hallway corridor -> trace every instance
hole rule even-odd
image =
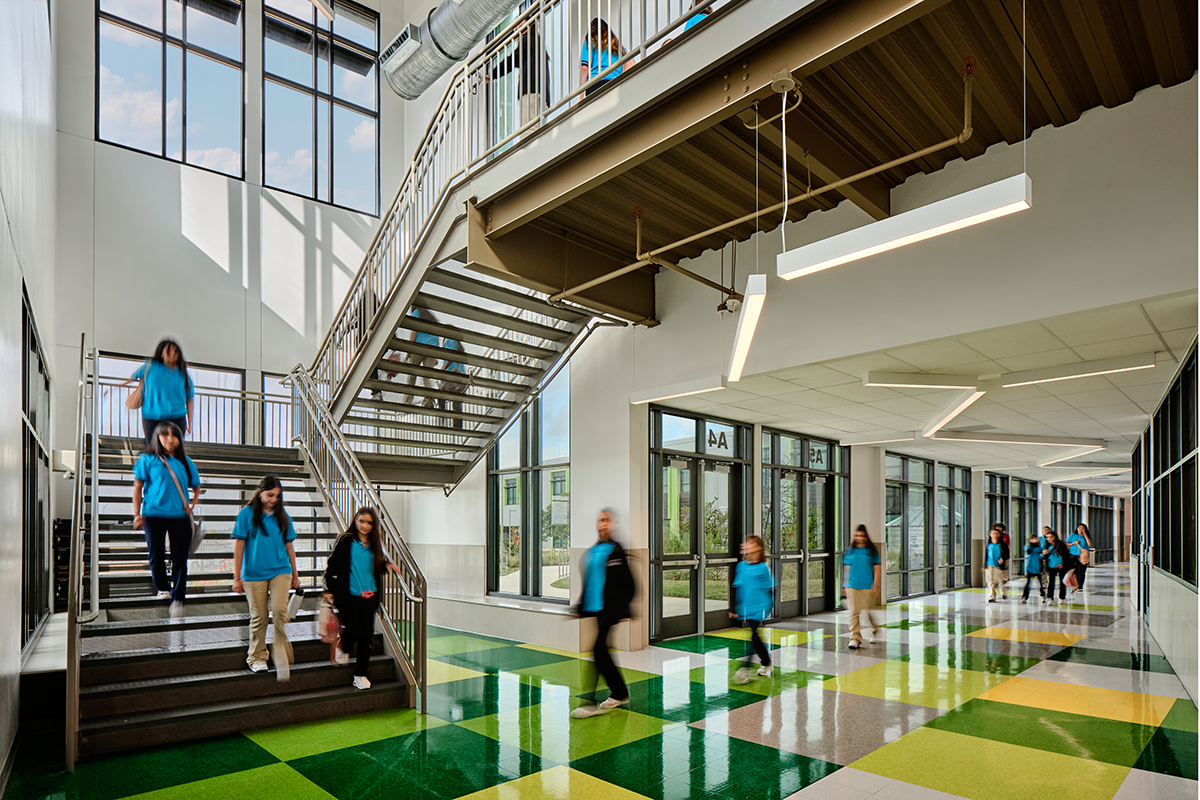
[[[408,709],[377,712],[81,762],[73,775],[63,775],[56,742],[24,741],[5,799],[60,798],[84,800],[219,798],[406,798],[586,798],[600,800],[687,798],[917,799],[1028,800],[1182,800],[1197,797],[1197,710],[1157,647],[1130,612],[1128,571],[1104,565],[1088,571],[1087,593],[1065,606],[1021,605],[1015,580],[1007,600],[989,605],[981,589],[947,593],[888,606],[882,640],[850,652],[845,613],[783,621],[768,630],[776,674],[740,686],[731,679],[747,649],[741,628],[670,641],[641,651],[616,655],[631,689],[630,706],[588,719],[569,718],[585,690],[588,667],[577,654],[431,627],[429,717]]]

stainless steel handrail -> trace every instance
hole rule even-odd
[[[313,380],[302,365],[296,365],[287,379],[292,385],[297,430],[293,440],[304,453],[328,507],[339,527],[344,531],[350,525],[358,508],[368,506],[374,509],[382,530],[384,546],[401,573],[384,580],[380,613],[384,622],[384,631],[410,684],[420,692],[421,712],[427,713],[427,672],[426,653],[427,615],[426,606],[427,588],[425,578],[376,489],[330,413]]]
[[[82,616],[81,597],[83,570],[84,493],[87,485],[88,460],[85,455],[88,440],[87,433],[89,389],[95,389],[87,368],[88,354],[86,347],[86,335],[81,335],[74,466],[74,481],[69,552],[67,611],[66,717],[65,772],[73,772],[78,755],[80,672],[80,625],[95,619],[98,614],[98,590],[92,585],[91,598],[92,612],[86,617]],[[93,584],[99,576],[94,565],[92,570]],[[96,507],[93,503],[91,516],[95,518]],[[96,480],[91,481],[94,496]],[[98,549],[93,541],[93,554]],[[93,442],[93,457],[96,449]]]

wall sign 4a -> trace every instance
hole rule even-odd
[[[735,449],[735,429],[731,426],[706,420],[704,431],[705,453],[711,455],[733,456]]]
[[[808,468],[813,469],[828,470],[832,468],[830,461],[830,449],[828,444],[822,444],[810,441],[808,444]]]
[[[715,448],[723,450],[728,449],[727,437],[725,431],[717,432],[709,429],[708,434],[707,444],[710,451]]]

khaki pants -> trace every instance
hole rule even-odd
[[[846,589],[850,609],[851,635],[851,641],[859,645],[862,640],[860,628],[861,624],[861,615],[865,612],[873,634],[878,633],[878,626],[871,614],[871,610],[875,603],[876,593],[873,589]]]
[[[1007,578],[1007,571],[999,567],[991,566],[986,566],[986,579],[988,590],[988,599],[995,599],[998,593],[1000,598],[1004,599],[1004,585]]]
[[[291,573],[284,573],[268,580],[243,582],[250,610],[249,641],[247,663],[266,662],[268,656],[265,637],[269,611],[274,624],[274,641],[277,655],[282,651],[290,665],[293,661],[292,650],[286,634],[285,625],[289,620],[287,614],[288,594],[291,584]]]
[[[545,102],[542,94],[538,93],[531,93],[520,96],[519,100],[519,123],[522,127],[527,123],[537,118],[545,108]]]

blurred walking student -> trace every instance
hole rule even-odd
[[[1010,535],[1006,531],[1006,526],[1002,523],[995,523],[993,527],[999,532],[1001,541],[1011,554],[1012,550],[1012,543]],[[1001,599],[1004,599],[1004,588],[1010,579],[1010,563],[1008,558],[1006,558],[1002,571],[1000,586],[1001,588]]]
[[[140,406],[145,439],[148,446],[159,422],[172,422],[184,433],[192,431],[194,404],[194,384],[189,374],[186,360],[178,343],[171,338],[165,338],[158,343],[153,356],[137,369],[124,385],[140,380]]]
[[[615,527],[615,514],[610,508],[599,512],[596,523],[598,539],[584,557],[582,589],[576,611],[580,617],[595,617],[597,629],[593,652],[593,661],[596,672],[592,674],[591,703],[572,710],[571,716],[579,718],[592,716],[629,704],[629,694],[625,682],[609,652],[608,640],[611,629],[622,620],[631,617],[630,605],[634,596],[634,583],[626,554],[621,545],[612,538]],[[594,699],[602,675],[610,690],[610,697],[597,705]]]
[[[284,507],[282,484],[277,476],[268,474],[261,480],[249,504],[238,513],[232,535],[234,542],[234,572],[232,592],[246,595],[250,612],[247,664],[252,672],[266,672],[268,656],[265,637],[269,612],[274,627],[274,658],[278,680],[286,680],[290,674],[292,651],[285,626],[290,621],[287,610],[289,589],[298,589],[300,585],[293,543],[297,534]]]
[[[439,387],[441,391],[455,394],[461,396],[467,393],[470,379],[466,373],[465,365],[458,361],[446,361],[445,370],[448,374],[446,378],[442,380]],[[463,404],[461,400],[450,401],[443,399],[439,399],[438,404],[442,411],[448,410],[454,413],[461,413]],[[444,348],[460,353],[464,351],[462,344],[455,339],[445,338],[443,344]],[[454,419],[453,427],[462,429],[463,425],[462,419]]]
[[[859,524],[855,530],[850,547],[843,555],[844,573],[843,585],[846,590],[851,616],[851,632],[850,649],[859,649],[862,642],[860,627],[862,613],[866,614],[871,630],[870,642],[874,642],[879,634],[879,627],[871,614],[871,609],[877,602],[879,597],[881,564],[879,553],[869,536],[866,526]]]
[[[1072,593],[1078,592],[1084,588],[1086,572],[1090,562],[1090,551],[1092,547],[1089,530],[1086,525],[1081,523],[1077,527],[1075,531],[1067,536],[1066,540],[1071,556],[1071,562],[1070,566],[1074,569],[1077,586]]]
[[[773,581],[770,570],[764,559],[764,544],[761,537],[752,534],[743,542],[741,548],[745,558],[736,565],[732,587],[731,608],[730,617],[742,619],[751,630],[751,651],[748,655],[746,666],[738,670],[734,680],[742,684],[748,683],[753,672],[752,654],[758,655],[760,666],[756,675],[770,678],[773,669],[769,652],[759,636],[759,627],[770,615],[773,605]]]
[[[996,602],[997,594],[1001,600],[1006,599],[1004,588],[1010,556],[1009,548],[1002,539],[1002,533],[997,526],[990,531],[990,540],[986,547],[986,579],[988,590],[988,602]]]
[[[591,23],[589,37],[583,44],[581,50],[581,58],[580,81],[581,85],[596,77],[626,54],[617,37],[610,29],[608,23],[600,18],[594,18]],[[609,82],[621,74],[626,67],[632,67],[635,63],[632,58],[623,66],[615,69],[606,75],[597,83],[585,90],[585,97],[602,88]]]
[[[403,359],[413,366],[430,370],[435,369],[439,359],[435,356],[412,352],[403,353]],[[408,339],[416,344],[436,348],[441,346],[441,338],[437,335],[424,331],[413,330],[408,332]],[[434,324],[440,324],[438,319],[429,309],[413,306],[408,313],[409,319]],[[435,380],[427,375],[403,375],[402,380],[414,387],[421,386],[430,389],[436,388]],[[426,396],[414,396],[406,394],[402,396],[402,403],[418,405],[428,408],[434,408],[435,398]]]
[[[135,510],[134,527],[145,531],[152,582],[158,598],[170,598],[170,612],[173,617],[181,616],[186,592],[187,564],[192,535],[190,515],[199,498],[201,481],[195,465],[185,454],[181,430],[174,422],[164,421],[157,424],[144,450],[134,465],[133,506]],[[173,580],[168,581],[165,567],[166,545],[169,540]],[[192,501],[187,501],[185,487],[192,488]]]
[[[1042,601],[1046,601],[1046,590],[1045,583],[1042,577],[1043,571],[1043,545],[1040,537],[1032,534],[1025,550],[1025,556],[1024,563],[1026,580],[1023,592],[1021,603],[1026,605],[1030,592],[1030,587],[1034,578],[1038,579],[1039,593]]]
[[[499,60],[491,71],[488,80],[497,79],[518,69],[518,93],[519,125],[523,126],[536,119],[550,105],[550,63],[548,54],[542,42],[536,18],[531,16],[522,23],[514,46],[510,47],[507,56]]]
[[[324,578],[326,599],[334,603],[342,629],[341,643],[334,655],[335,663],[349,664],[349,654],[354,653],[356,657],[352,685],[361,690],[370,689],[369,672],[373,638],[375,633],[375,616],[380,604],[380,589],[384,572],[389,571],[399,574],[400,570],[383,552],[377,514],[373,508],[363,507],[357,511],[349,528],[339,537],[329,558]]]
[[[1065,573],[1069,570],[1070,554],[1066,544],[1059,539],[1054,531],[1050,530],[1045,534],[1046,544],[1046,562],[1049,579],[1048,589],[1049,605],[1054,605],[1065,602],[1066,592]],[[1059,585],[1059,600],[1055,600],[1055,585],[1056,579]]]

